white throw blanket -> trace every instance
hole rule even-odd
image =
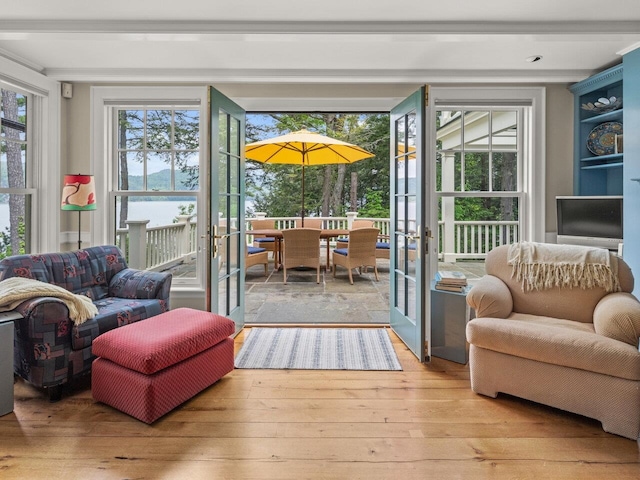
[[[11,277],[0,282],[0,311],[12,310],[25,300],[35,297],[54,297],[63,301],[69,310],[69,316],[75,324],[80,324],[93,317],[98,314],[98,310],[89,297],[75,294],[61,287],[43,282],[31,279],[19,277]]]
[[[600,287],[609,292],[620,291],[617,272],[617,258],[604,249],[578,246],[548,244],[528,242],[523,242],[510,245],[508,253],[508,264],[512,266],[512,276],[521,282],[523,291],[538,290],[557,287],[564,288],[571,288],[578,287],[584,289]]]

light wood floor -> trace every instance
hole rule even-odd
[[[88,382],[78,385],[59,402],[51,405],[43,393],[19,381],[15,385],[15,412],[0,418],[0,479],[232,479],[257,478],[280,479],[458,479],[640,479],[640,458],[638,443],[605,433],[595,421],[507,396],[490,399],[471,392],[467,367],[435,358],[430,365],[420,365],[399,340],[392,335],[404,372],[237,370],[150,426],[92,400]],[[238,349],[244,338],[241,333],[235,344]]]

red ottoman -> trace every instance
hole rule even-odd
[[[235,325],[230,319],[212,313],[186,308],[180,308],[106,332],[95,339],[92,344],[92,353],[97,356],[92,365],[92,393],[94,399],[116,408],[146,423],[151,423],[209,386],[234,369],[234,341],[229,336],[234,333]]]

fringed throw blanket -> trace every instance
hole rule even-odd
[[[525,242],[510,245],[508,253],[508,264],[512,266],[512,276],[521,282],[523,291],[539,290],[557,287],[564,288],[572,288],[577,287],[585,289],[600,287],[609,292],[620,291],[617,272],[617,258],[609,254],[608,250],[597,248]]]
[[[22,302],[34,297],[54,297],[63,301],[69,310],[69,317],[76,324],[80,324],[97,315],[98,310],[89,297],[75,294],[61,287],[43,282],[31,279],[19,277],[11,277],[0,282],[0,311],[12,310]]]

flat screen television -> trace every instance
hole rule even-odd
[[[623,196],[557,196],[556,200],[557,204],[557,244],[563,244],[580,245],[605,248],[612,250],[618,250],[620,245],[623,241]]]

